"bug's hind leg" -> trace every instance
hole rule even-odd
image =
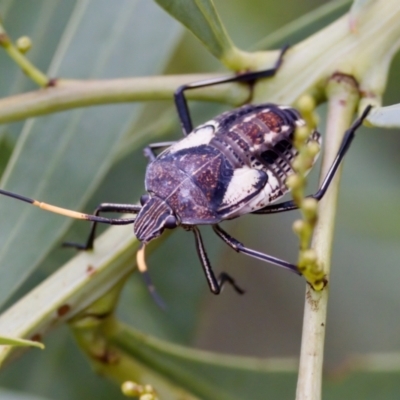
[[[95,216],[99,216],[101,213],[105,212],[128,213],[137,214],[140,210],[142,206],[136,205],[127,204],[101,203],[96,209],[94,213]],[[84,244],[72,242],[64,242],[62,247],[72,247],[81,250],[89,250],[93,249],[93,247],[95,236],[97,224],[99,222],[93,222],[91,228],[88,238]],[[135,218],[131,218],[127,219],[110,219],[110,225],[123,225],[132,224],[135,220]]]
[[[370,104],[364,110],[361,116],[353,122],[350,128],[346,131],[336,157],[331,166],[319,189],[315,194],[308,196],[317,200],[318,202],[324,196],[337,171],[355,136],[356,131],[360,127],[372,108]],[[285,202],[267,206],[259,210],[252,212],[252,214],[267,214],[283,212],[293,210],[299,208],[293,201]]]
[[[279,69],[283,61],[283,57],[289,46],[285,46],[281,51],[278,59],[273,68],[260,71],[246,72],[227,77],[208,79],[180,86],[176,91],[174,95],[175,103],[181,124],[184,136],[186,136],[193,130],[193,126],[185,94],[186,89],[187,90],[205,87],[232,82],[253,82],[260,79],[274,76]]]
[[[247,255],[254,258],[259,259],[278,266],[289,270],[299,275],[301,275],[296,265],[294,265],[288,262],[261,252],[250,249],[246,247],[240,242],[231,236],[226,232],[217,224],[213,225],[213,229],[216,234],[229,246],[236,251]]]
[[[225,283],[229,283],[233,287],[237,293],[242,294],[244,293],[244,290],[239,287],[231,276],[224,272],[221,273],[217,279],[215,275],[206,252],[202,238],[199,230],[195,225],[189,229],[194,233],[196,243],[196,247],[198,254],[200,260],[210,289],[212,293],[216,295],[220,294],[222,290]]]

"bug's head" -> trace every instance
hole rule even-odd
[[[139,241],[145,244],[158,237],[163,233],[164,229],[172,229],[178,226],[178,222],[172,210],[166,202],[157,197],[152,197],[148,195],[143,195],[141,199],[142,208],[138,214],[134,224],[134,232]]]

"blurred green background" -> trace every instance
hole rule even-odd
[[[390,353],[394,360],[394,373],[400,369],[400,324],[397,320],[400,302],[400,185],[399,164],[400,136],[397,130],[361,129],[345,161],[340,194],[333,258],[326,347],[326,373],[325,398],[340,398],[339,387],[345,382],[347,361],[355,354]],[[144,332],[175,342],[224,353],[262,357],[298,357],[300,345],[305,284],[303,280],[284,271],[235,253],[218,241],[206,226],[203,230],[210,257],[217,270],[228,270],[246,291],[246,296],[239,296],[228,287],[218,298],[210,294],[197,259],[192,235],[179,230],[162,243],[148,261],[152,278],[169,307],[160,311],[149,296],[140,276],[134,275],[125,288],[118,312],[123,319]],[[179,139],[181,134],[171,101],[140,104],[111,105],[70,111],[29,121],[0,126],[0,168],[3,173],[9,156],[14,153],[3,177],[5,188],[55,204],[68,205],[91,212],[99,202],[135,202],[144,191],[143,180],[146,162],[141,149],[147,143],[160,140]],[[34,44],[28,56],[36,65],[53,76],[82,79],[221,71],[221,66],[196,39],[155,4],[146,0],[123,0],[112,4],[105,0],[39,0],[28,2],[0,0],[0,13],[11,38],[29,34]],[[3,309],[65,262],[75,252],[59,248],[64,239],[84,240],[89,226],[35,210],[23,204],[0,198],[0,299]],[[46,340],[46,352],[33,350],[0,373],[0,385],[54,399],[96,399],[119,398],[119,389],[92,374],[83,357],[75,347],[66,328],[58,328]],[[249,50],[258,42],[283,26],[326,2],[321,1],[215,0],[218,11],[235,44]],[[298,215],[292,212],[273,216],[248,216],[224,224],[224,228],[247,245],[291,261],[297,258],[297,240],[290,227]],[[400,398],[400,387],[393,384],[398,375],[383,374],[358,384],[355,379],[353,398]],[[4,54],[0,52],[0,96],[4,97],[36,88]],[[400,102],[400,59],[398,55],[392,66],[384,101],[387,105]],[[174,121],[173,128],[150,132],[130,147],[124,146],[160,114]],[[227,109],[224,105],[191,103],[197,124]],[[275,393],[271,392],[271,398],[292,399],[295,391],[295,374],[287,374]],[[275,44],[277,48],[288,42],[293,44],[327,24],[329,17]],[[316,189],[317,167],[310,177],[310,193]],[[321,130],[323,134],[325,109],[320,107]],[[330,16],[333,21],[346,7]]]

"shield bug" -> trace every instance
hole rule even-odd
[[[293,201],[269,205],[287,193],[286,178],[294,172],[291,163],[297,152],[293,145],[293,138],[296,127],[306,124],[295,108],[273,104],[246,105],[220,115],[194,129],[185,96],[187,90],[232,82],[253,82],[258,79],[274,76],[283,61],[284,48],[274,68],[262,71],[243,73],[235,76],[207,80],[181,86],[175,93],[175,101],[184,136],[180,141],[151,144],[143,150],[149,160],[145,180],[146,194],[141,197],[140,205],[105,203],[99,204],[93,216],[57,207],[2,190],[1,194],[29,203],[49,211],[75,218],[88,220],[93,222],[86,244],[68,243],[64,245],[86,250],[93,248],[97,222],[115,225],[134,224],[134,232],[143,245],[138,254],[138,263],[144,271],[144,245],[161,235],[165,229],[173,229],[179,226],[194,234],[197,252],[212,294],[219,294],[224,284],[229,282],[238,293],[244,292],[227,273],[222,272],[217,278],[214,274],[197,225],[211,225],[217,236],[234,250],[247,255],[290,270],[299,274],[298,268],[291,263],[248,248],[227,233],[219,226],[220,222],[247,214],[268,214],[297,209]],[[369,105],[345,134],[339,151],[319,190],[312,197],[319,201],[326,191],[353,139],[356,131],[371,110]],[[106,218],[99,215],[106,212],[130,213],[135,216],[131,218]],[[314,130],[308,140],[320,142],[320,134]],[[149,278],[146,273],[148,288],[155,294]],[[163,150],[158,156],[155,152]]]

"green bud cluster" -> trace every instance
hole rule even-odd
[[[286,185],[291,189],[293,198],[302,213],[303,219],[295,221],[293,225],[293,230],[299,237],[299,250],[298,266],[300,271],[315,290],[321,290],[324,285],[324,272],[318,261],[315,251],[310,247],[312,234],[317,221],[318,204],[314,198],[305,197],[306,177],[307,173],[313,165],[315,156],[317,155],[320,149],[316,142],[306,142],[318,122],[314,112],[315,104],[314,98],[306,94],[298,102],[297,106],[306,122],[305,126],[297,128],[294,139],[294,144],[299,152],[298,156],[293,160],[292,164],[295,174],[290,176],[286,181]]]

